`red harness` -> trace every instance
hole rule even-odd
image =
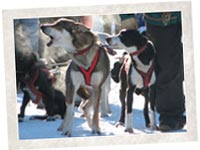
[[[134,66],[138,73],[142,76],[144,83],[144,87],[148,87],[150,82],[151,77],[154,69],[155,64],[153,62],[152,65],[150,67],[147,72],[144,72],[138,69],[134,63]],[[144,51],[147,47],[147,44],[144,45],[144,46],[137,51],[130,54],[132,56],[138,55]]]
[[[97,64],[99,57],[99,49],[96,53],[96,54],[94,58],[90,67],[86,70],[85,68],[81,67],[79,67],[80,70],[84,76],[86,84],[89,85],[91,85],[91,77],[94,70]]]
[[[76,54],[75,52],[75,56],[78,55],[82,55],[88,51],[89,49],[90,51],[90,49],[92,45],[82,50],[77,52]]]
[[[99,57],[99,52],[100,50],[98,49],[94,58],[90,67],[86,70],[85,68],[81,67],[79,67],[80,70],[84,76],[86,84],[89,85],[91,85],[91,77],[94,70],[97,64]],[[90,50],[91,46],[88,47],[74,54],[75,55],[82,55],[88,51]]]
[[[38,79],[39,73],[40,70],[46,73],[50,76],[51,80],[51,84],[52,86],[55,80],[55,78],[53,74],[48,71],[50,70],[46,69],[37,69],[33,77],[30,81],[25,81],[28,86],[28,87],[31,91],[36,97],[36,98],[32,100],[33,103],[38,104],[42,98],[42,96],[46,96],[38,90],[35,85],[36,80]]]
[[[145,45],[135,52],[129,54],[132,56],[138,55],[144,51],[147,47],[147,44],[145,44]]]
[[[136,67],[135,68],[138,72],[143,78],[144,83],[144,87],[148,87],[150,82],[151,77],[154,69],[154,65],[155,66],[153,62],[152,64],[148,71],[146,72],[144,72],[140,70]]]

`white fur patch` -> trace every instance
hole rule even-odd
[[[138,88],[142,88],[144,85],[143,79],[142,77],[134,67],[132,67],[131,78],[132,83],[136,85]],[[149,69],[152,65],[153,61],[151,61],[149,65],[145,65],[139,60],[137,56],[133,56],[133,58],[135,61],[137,65],[137,69],[138,69],[146,73],[147,73]],[[154,70],[151,76],[150,83],[149,81],[149,86],[150,86],[154,84],[156,79],[155,74]]]
[[[103,73],[101,72],[94,72],[96,73],[92,73],[91,80],[91,85],[100,85],[100,84],[102,81],[103,77]]]
[[[138,73],[134,67],[132,67],[131,78],[131,82],[134,86],[135,84],[137,88],[142,88],[144,86],[143,79],[139,73]]]
[[[156,77],[155,72],[153,72],[151,78],[149,85],[150,86],[154,84],[156,80]]]
[[[133,125],[132,126],[133,118],[132,113],[128,113],[126,117],[126,124],[125,122],[126,129],[131,129]]]
[[[74,106],[75,105],[71,104],[69,105],[68,105],[66,110],[67,110],[65,115],[66,115],[64,119],[62,125],[63,123],[63,133],[64,135],[67,131],[69,135],[70,133],[71,135],[73,125],[74,113]]]
[[[85,81],[84,77],[82,73],[77,71],[71,71],[71,79],[72,77],[73,84],[75,87],[75,89],[77,89],[81,86],[80,85],[84,83]]]
[[[150,129],[152,130],[156,129],[156,125],[155,116],[155,110],[154,112],[151,108],[150,111],[149,115],[150,121]]]

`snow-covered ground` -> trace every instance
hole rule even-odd
[[[61,138],[65,138],[65,136],[61,135],[61,132],[58,132],[57,129],[62,121],[61,119],[57,119],[56,121],[52,122],[43,121],[39,120],[29,120],[29,118],[33,115],[42,115],[46,113],[44,112],[46,111],[35,108],[37,106],[30,102],[26,108],[26,110],[25,114],[26,114],[24,122],[19,123],[19,139],[32,139]],[[109,100],[110,106],[112,113],[109,117],[104,118],[100,118],[100,126],[102,134],[100,135],[105,136],[111,136],[129,134],[124,132],[124,127],[115,128],[115,123],[118,121],[120,113],[120,103],[118,93],[119,85],[114,83],[115,82],[111,81],[111,90],[109,94]],[[157,131],[150,132],[150,130],[146,129],[143,114],[143,110],[144,100],[142,96],[140,96],[134,95],[133,112],[133,124],[134,134],[158,134],[161,132]],[[73,137],[98,136],[97,135],[93,135],[85,119],[80,117],[81,113],[78,109],[79,108],[75,108],[75,114],[72,134],[72,138]],[[22,100],[22,94],[18,94],[18,100],[17,98],[18,106],[17,104],[18,113],[20,108]],[[186,126],[183,130],[177,131],[180,132],[186,132]],[[156,114],[156,119],[158,124],[158,114]]]

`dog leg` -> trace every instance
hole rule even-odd
[[[109,115],[107,114],[111,113],[111,112],[108,101],[108,96],[110,89],[110,77],[107,77],[107,78],[103,85],[102,90],[101,106],[101,117],[105,118],[103,117],[108,117]]]
[[[146,89],[144,89],[143,93],[145,94],[143,95],[145,100],[144,104],[143,113],[145,121],[146,128],[147,126],[149,129],[150,125],[149,110],[149,91],[147,87]]]
[[[155,91],[155,86],[153,85],[149,88],[150,90],[149,94],[150,93],[149,97],[150,107],[150,117],[149,115],[150,119],[150,129],[152,130],[156,130],[159,128],[156,126],[156,122],[155,117],[156,119],[155,114],[155,93],[154,89]]]
[[[72,132],[73,123],[74,115],[74,108],[75,98],[75,94],[78,88],[79,87],[74,87],[73,83],[67,82],[66,87],[66,106],[67,106],[64,119],[59,128],[58,127],[58,131],[62,131],[62,135],[64,135],[70,137]]]
[[[62,135],[64,135],[70,137],[72,132],[73,123],[74,115],[74,104],[68,104],[67,107],[66,113],[63,121],[61,125],[58,130],[61,131],[62,131]]]
[[[133,121],[132,116],[132,107],[133,99],[133,95],[135,88],[136,87],[130,86],[127,91],[127,102],[126,107],[127,105],[126,121],[125,128],[126,126],[125,132],[133,133],[133,128],[132,130],[133,124],[132,126]]]
[[[112,112],[110,108],[109,101],[109,97],[108,96],[111,89],[110,84],[111,84],[111,80],[110,73],[107,78],[106,85],[106,89],[105,87],[106,91],[105,89],[106,102],[105,100],[106,112],[109,114],[113,113]]]
[[[149,125],[151,130],[157,130],[157,128],[155,118],[155,111],[154,110],[150,108],[150,115],[149,113],[150,120],[150,124]]]
[[[80,107],[81,107],[81,108],[84,112],[84,116],[85,116],[88,123],[88,125],[91,129],[92,128],[92,124],[91,115],[90,113],[92,108],[92,100],[90,99],[88,100],[86,100],[82,101],[82,103]]]
[[[126,127],[125,132],[132,133],[133,133],[132,125],[133,127],[132,123],[133,121],[132,117],[133,119],[132,113],[131,111],[131,113],[127,113],[126,118]]]
[[[46,95],[42,97],[43,102],[46,110],[46,112],[48,116],[46,120],[49,121],[55,121],[56,118],[54,117],[54,113],[55,97],[55,89],[53,87],[49,86],[47,86],[49,87],[45,89],[41,89],[41,92],[45,94]],[[47,81],[43,83],[49,82]]]
[[[148,88],[145,88],[143,92],[143,97],[144,95],[145,101],[144,110],[143,110],[146,126],[148,128],[150,128],[150,130],[155,130],[157,129],[156,125],[155,116],[155,94],[154,92],[156,91],[153,91],[154,86],[152,86]]]
[[[93,108],[94,112],[92,120],[92,133],[95,133],[93,134],[97,133],[99,135],[101,134],[99,126],[99,106],[101,94],[101,88],[97,87],[94,87],[94,92],[92,98],[93,96]]]
[[[29,94],[26,92],[24,92],[24,94],[22,104],[20,110],[20,114],[18,116],[18,122],[23,122],[24,120],[25,109],[30,100]]]
[[[120,118],[116,125],[115,124],[116,127],[123,126],[125,122],[125,113],[126,105],[125,101],[126,95],[126,89],[121,89],[119,94],[120,94],[121,109],[121,113]]]
[[[125,117],[126,103],[126,98],[127,90],[126,92],[127,88],[127,78],[126,73],[123,68],[122,68],[120,72],[120,79],[121,83],[120,87],[121,85],[120,89],[121,88],[119,92],[119,96],[121,104],[121,113],[120,118],[117,124],[116,123],[116,127],[124,125],[125,121]]]

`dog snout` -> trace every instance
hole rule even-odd
[[[43,25],[40,26],[40,27],[43,32],[45,30],[45,26]]]
[[[40,27],[42,31],[43,32],[47,34],[49,31],[49,30],[48,26],[45,25],[41,25]]]

